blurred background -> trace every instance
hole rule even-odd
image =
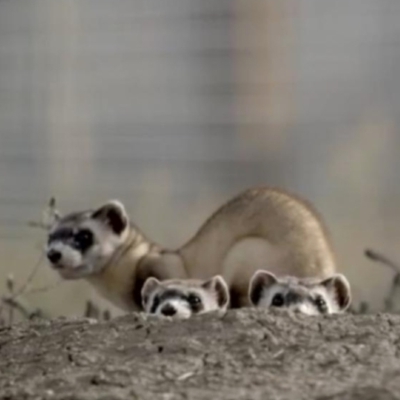
[[[393,278],[393,272],[364,258],[363,251],[369,245],[400,261],[400,158],[398,154],[400,143],[400,3],[388,0],[270,0],[169,0],[75,0],[1,0],[0,13],[0,294],[5,293],[6,277],[12,273],[18,286],[25,281],[38,261],[45,239],[45,232],[28,226],[30,220],[39,220],[50,196],[54,195],[62,212],[98,205],[111,197],[123,200],[136,223],[154,240],[172,248],[185,242],[217,207],[246,187],[263,184],[274,185],[294,191],[312,201],[325,218],[331,232],[342,270],[351,281],[356,303],[366,299],[375,310],[380,310]],[[25,300],[53,315],[81,315],[86,298],[99,299],[85,282],[65,282],[57,285],[58,277],[43,260],[28,289]],[[44,292],[34,290],[49,286]]]

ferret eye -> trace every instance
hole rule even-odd
[[[327,311],[327,306],[326,302],[321,296],[317,296],[314,301],[314,302],[318,309],[321,313],[326,313]]]
[[[152,301],[152,305],[150,311],[150,313],[154,314],[157,310],[157,308],[158,308],[160,304],[160,300],[159,296],[156,295],[153,299]]]
[[[201,300],[199,296],[195,294],[189,294],[188,298],[187,299],[190,304],[191,305],[195,305],[193,306],[200,304],[201,302]]]
[[[82,251],[87,250],[93,243],[93,234],[90,230],[86,229],[83,229],[79,231],[74,235],[74,241],[77,245]]]
[[[278,293],[273,297],[271,305],[275,307],[282,307],[284,304],[284,298],[282,294]]]

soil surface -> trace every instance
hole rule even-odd
[[[0,329],[0,399],[144,399],[148,400],[213,399],[297,399],[341,400],[354,399],[372,400],[379,399],[400,399],[400,315],[353,315],[314,317],[252,309],[244,309],[224,314],[209,314],[178,322],[135,314],[117,318],[107,322],[84,319],[71,320],[61,319],[23,324]]]

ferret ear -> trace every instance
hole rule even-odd
[[[257,270],[254,274],[250,281],[249,286],[249,297],[250,303],[257,307],[262,297],[264,290],[268,290],[271,286],[276,284],[278,280],[276,276],[272,273],[268,271],[264,270]]]
[[[228,286],[226,282],[222,276],[217,275],[202,284],[202,288],[207,290],[214,291],[216,295],[218,306],[222,309],[227,309],[230,303],[230,296]]]
[[[126,228],[128,224],[128,216],[126,210],[124,206],[120,201],[116,200],[110,200],[102,206],[92,213],[92,218],[99,220],[109,226],[116,235],[120,235]]]
[[[154,277],[148,277],[142,287],[141,292],[142,305],[144,309],[146,305],[152,292],[160,285],[160,281]]]
[[[332,276],[322,281],[321,280],[321,285],[325,287],[329,295],[333,297],[338,305],[340,311],[344,311],[350,306],[351,302],[351,290],[349,282],[345,276],[341,274],[336,274]]]

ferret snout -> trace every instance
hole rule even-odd
[[[62,257],[62,253],[59,251],[54,249],[50,249],[47,253],[47,257],[48,259],[53,265],[58,263],[61,259]]]
[[[161,311],[162,315],[167,316],[172,316],[176,314],[177,312],[176,308],[169,303],[168,303],[162,307]]]

